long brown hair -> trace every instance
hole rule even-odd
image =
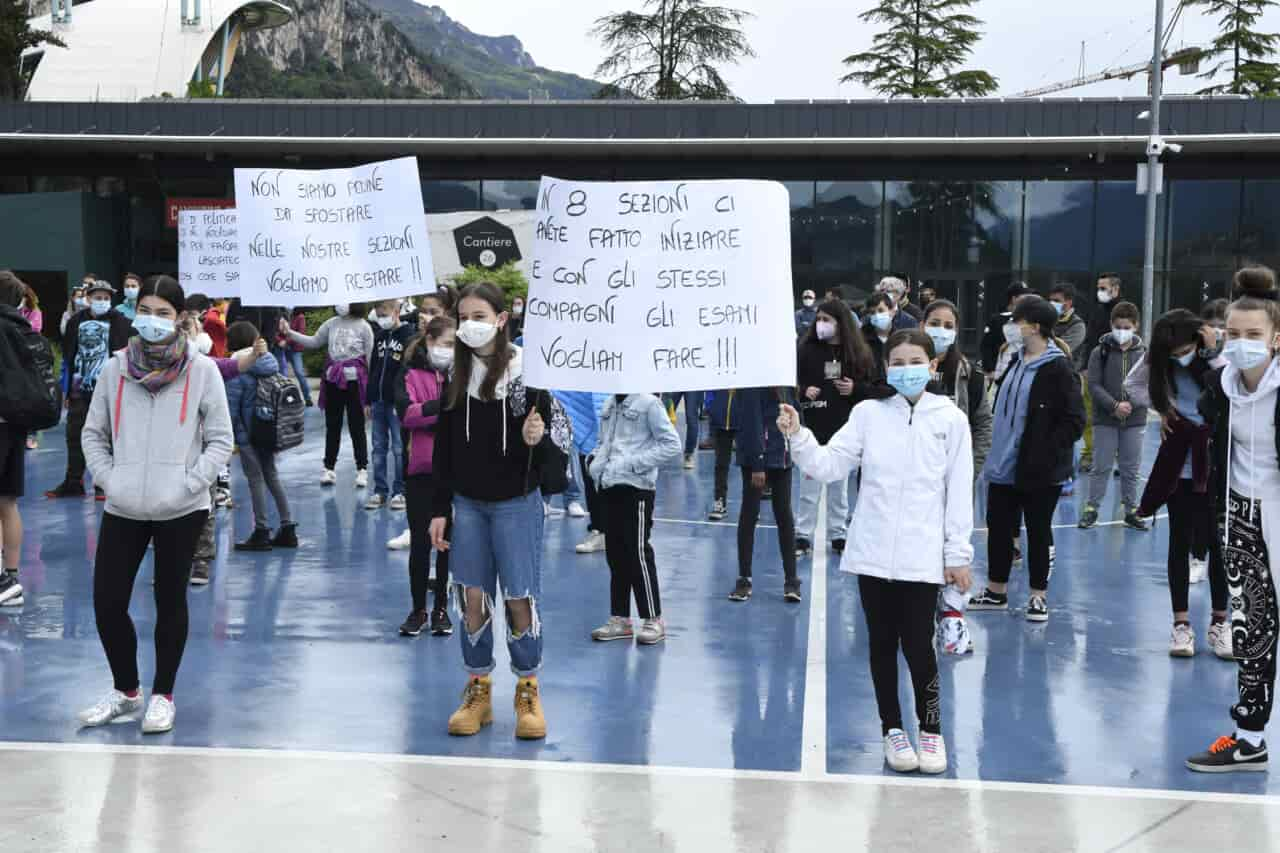
[[[464,403],[469,392],[470,379],[474,358],[480,358],[458,336],[455,341],[455,352],[453,380],[450,384],[446,409],[451,410]],[[497,383],[505,374],[515,351],[502,335],[495,338],[496,344],[494,354],[487,358],[487,373],[479,389],[479,398],[483,401],[493,400]],[[495,284],[485,281],[467,285],[460,293],[457,304],[460,310],[461,303],[470,298],[484,300],[498,316],[506,310],[503,293]]]
[[[863,381],[875,373],[874,357],[864,337],[856,325],[849,309],[841,300],[828,300],[818,305],[817,312],[831,316],[835,322],[840,341],[839,345],[843,374],[847,378]],[[816,320],[806,332],[804,343],[826,343],[817,337]]]

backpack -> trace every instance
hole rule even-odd
[[[250,425],[250,441],[253,447],[270,452],[283,451],[300,445],[303,441],[305,404],[297,382],[278,374],[257,379],[255,396]]]
[[[49,341],[31,328],[25,321],[19,323],[20,315],[13,309],[11,313],[7,312],[0,314],[0,419],[29,431],[34,431],[52,428],[59,423],[63,406],[62,392],[54,368],[55,359]]]

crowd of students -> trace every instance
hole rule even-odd
[[[1147,343],[1136,334],[1142,318],[1110,274],[1098,280],[1099,320],[1079,316],[1073,287],[1057,283],[1043,297],[1016,283],[984,330],[979,364],[960,352],[961,310],[926,287],[913,305],[904,276],[887,276],[856,312],[836,293],[804,292],[797,315],[797,375],[794,386],[672,393],[580,394],[525,386],[522,347],[522,302],[485,283],[442,289],[406,306],[400,299],[342,305],[310,335],[302,311],[254,309],[185,292],[172,278],[125,276],[122,291],[91,275],[75,290],[62,321],[68,462],[49,498],[84,496],[86,471],[104,507],[93,578],[95,614],[114,689],[79,717],[93,727],[142,710],[135,631],[127,607],[147,547],[155,549],[155,675],[141,730],[169,731],[175,722],[174,688],[187,636],[187,585],[209,582],[214,512],[226,499],[226,467],[235,452],[252,502],[254,527],[237,551],[299,547],[298,526],[279,475],[281,444],[262,438],[263,402],[292,369],[299,408],[312,405],[300,354],[325,351],[318,403],[324,411],[325,441],[320,487],[335,488],[344,428],[351,439],[356,488],[369,488],[367,510],[406,511],[407,531],[388,545],[407,546],[410,612],[398,632],[450,636],[454,605],[466,682],[447,731],[468,737],[491,723],[496,619],[500,612],[516,685],[513,710],[518,738],[546,737],[540,685],[544,623],[543,542],[549,498],[580,488],[566,504],[591,520],[578,554],[604,552],[611,578],[608,611],[591,639],[655,645],[666,639],[659,566],[651,535],[660,472],[704,448],[715,451],[712,522],[729,516],[729,472],[735,451],[741,479],[733,602],[748,602],[758,578],[752,560],[762,504],[772,503],[785,602],[802,601],[801,562],[824,540],[858,582],[886,763],[894,771],[940,773],[948,767],[936,649],[961,656],[973,650],[969,614],[1010,609],[1008,582],[1020,557],[1031,587],[1023,612],[1030,623],[1049,621],[1054,512],[1061,498],[1087,476],[1080,529],[1096,526],[1113,471],[1120,479],[1123,525],[1144,532],[1160,507],[1167,507],[1172,656],[1189,658],[1197,649],[1187,596],[1198,559],[1205,565],[1213,600],[1205,637],[1213,653],[1240,668],[1233,731],[1187,763],[1201,771],[1265,769],[1279,621],[1270,557],[1280,489],[1280,294],[1272,271],[1252,266],[1236,274],[1234,299],[1162,315]],[[29,431],[0,422],[0,605],[20,606],[22,454]],[[33,292],[10,273],[0,273],[0,334],[27,333],[43,321]],[[973,512],[979,489],[987,507],[986,579],[974,582]],[[914,745],[898,699],[898,651],[907,660],[917,719]],[[1140,461],[1149,412],[1160,418],[1160,448],[1140,496]],[[816,528],[825,489],[827,529]],[[712,432],[699,444],[703,408]],[[685,436],[675,429],[683,406]]]

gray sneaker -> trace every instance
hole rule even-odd
[[[661,642],[666,639],[665,624],[661,618],[657,619],[644,620],[641,628],[637,636],[637,643],[644,645],[654,645]]]
[[[193,562],[192,572],[190,580],[190,584],[194,586],[201,586],[208,585],[210,581],[210,567],[208,562],[204,561]]]
[[[120,717],[132,714],[142,709],[143,703],[141,692],[132,698],[117,690],[112,690],[109,694],[92,707],[81,712],[77,717],[83,726],[90,727],[105,725]]]
[[[593,641],[604,642],[619,640],[631,640],[634,636],[632,621],[628,618],[613,616],[604,624],[591,632]]]

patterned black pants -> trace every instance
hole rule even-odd
[[[1229,495],[1229,536],[1224,555],[1230,601],[1233,652],[1238,662],[1238,698],[1230,713],[1242,729],[1259,732],[1264,730],[1271,715],[1277,671],[1277,633],[1280,627],[1276,589],[1272,575],[1270,557],[1264,532],[1261,500],[1252,501],[1231,491]],[[1273,520],[1270,524],[1280,524],[1280,520]]]

